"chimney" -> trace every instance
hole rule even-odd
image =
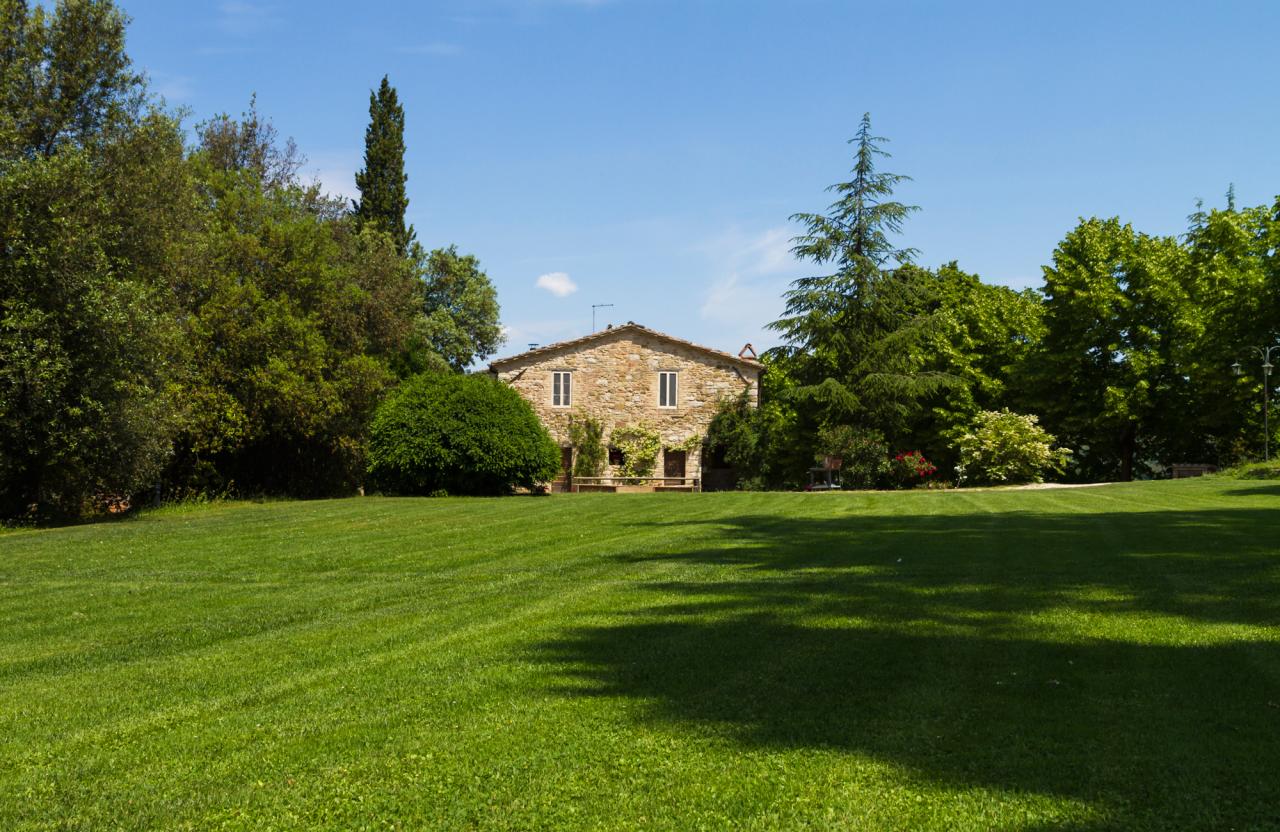
[[[748,342],[740,351],[738,355],[741,358],[753,360],[758,360],[756,353],[753,348],[752,344]]]

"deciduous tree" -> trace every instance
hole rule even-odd
[[[1189,411],[1196,397],[1187,372],[1187,349],[1196,337],[1196,321],[1185,252],[1173,238],[1142,235],[1117,219],[1094,219],[1082,221],[1059,245],[1053,254],[1053,265],[1045,268],[1046,336],[1034,360],[1041,412],[1048,428],[1076,451],[1077,474],[1089,478],[1134,478],[1140,460],[1162,458],[1161,441],[1174,433],[1179,414]]]
[[[475,361],[491,356],[503,340],[499,318],[500,311],[495,290],[487,275],[480,269],[478,259],[471,255],[460,255],[453,246],[425,254],[416,246],[416,266],[421,282],[421,308],[414,320],[412,335],[402,365],[407,374],[431,370],[450,369],[461,373]]]
[[[0,81],[4,112],[0,117],[0,514],[70,515],[96,496],[125,497],[154,483],[167,457],[177,419],[182,358],[169,286],[179,272],[180,244],[192,218],[193,193],[185,171],[180,130],[170,117],[142,107],[146,91],[123,49],[124,16],[109,2],[66,0],[50,11],[11,1],[0,3]]]
[[[189,405],[171,480],[175,488],[317,495],[351,492],[364,476],[364,433],[374,407],[395,378],[391,364],[404,351],[420,301],[414,265],[398,254],[389,236],[373,227],[358,229],[339,204],[297,181],[293,143],[280,143],[273,127],[251,107],[243,122],[221,115],[203,126],[190,166],[203,199],[203,227],[187,243],[198,255],[189,278],[177,291],[191,368],[185,392]]]
[[[124,48],[127,17],[111,0],[61,0],[51,11],[38,3],[33,9],[23,0],[0,0],[0,82],[4,87],[0,100],[4,103],[0,116],[0,155],[6,158],[50,156],[66,145],[80,146],[104,140],[117,128],[126,127],[144,110],[145,92],[142,76],[134,70]]]

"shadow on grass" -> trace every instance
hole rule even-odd
[[[1266,509],[1076,515],[1002,514],[915,518],[861,515],[819,520],[748,516],[710,521],[711,543],[693,551],[641,559],[728,566],[679,581],[654,581],[655,603],[626,613],[622,625],[578,628],[543,646],[566,695],[634,698],[647,719],[724,734],[747,746],[841,749],[907,767],[927,780],[958,786],[983,786],[1098,803],[1109,815],[1101,828],[1280,829],[1280,555],[1276,554],[1280,513]]]
[[[1271,483],[1269,484],[1249,484],[1221,492],[1222,493],[1231,496],[1280,496],[1280,483]]]

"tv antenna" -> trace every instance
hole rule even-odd
[[[615,305],[611,303],[592,304],[592,332],[596,332],[596,310],[600,308],[612,307]]]

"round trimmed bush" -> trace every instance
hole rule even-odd
[[[508,493],[515,487],[531,487],[556,477],[562,454],[526,401],[516,391],[488,376],[428,373],[409,378],[377,408],[370,431],[369,470],[374,486],[392,493],[427,495],[441,493],[487,495]]]

